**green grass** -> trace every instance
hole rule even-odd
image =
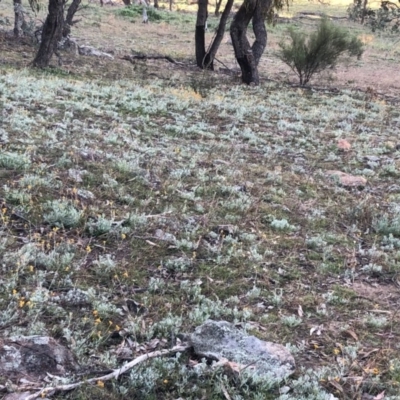
[[[171,24],[195,24],[195,15],[187,13],[182,13],[170,12],[165,10],[159,9],[155,9],[151,7],[147,9],[147,13],[149,22],[154,22],[159,23],[163,22]],[[133,22],[137,22],[137,21],[142,19],[143,7],[139,5],[131,5],[124,8],[117,10],[117,15],[128,18],[132,19]]]

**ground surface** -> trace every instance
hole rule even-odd
[[[123,9],[123,5],[116,3],[102,8],[82,10],[83,19],[73,31],[78,43],[92,45],[104,51],[110,51],[116,55],[116,62],[104,62],[97,60],[83,60],[79,58],[74,62],[70,57],[65,61],[66,67],[72,71],[80,71],[80,67],[89,71],[94,76],[110,76],[110,70],[114,72],[114,77],[127,77],[132,73],[132,67],[124,66],[118,57],[128,54],[133,50],[147,54],[164,54],[181,58],[187,61],[193,60],[194,44],[194,35],[192,31],[193,18],[183,16],[183,21],[178,20],[171,24],[163,22],[159,23],[142,24],[140,18],[122,18],[116,15],[116,9]],[[391,97],[397,97],[400,90],[400,75],[398,71],[398,63],[400,56],[400,42],[397,36],[374,34],[367,30],[361,30],[357,24],[345,22],[341,24],[354,30],[367,45],[365,53],[360,61],[350,61],[314,79],[313,84],[317,86],[327,86],[341,88],[357,88],[366,92],[368,88]],[[276,52],[287,28],[287,23],[280,23],[275,27],[269,27],[268,46],[260,65],[260,71],[263,78],[281,82],[297,83],[297,78],[293,72],[275,56]],[[308,11],[317,12],[340,17],[344,16],[347,5],[342,3],[336,4],[303,3],[294,5],[289,11],[285,10],[280,15],[292,17]],[[218,59],[225,65],[219,64],[216,68],[225,66],[237,72],[238,67],[234,57],[228,33],[227,33],[219,52]],[[173,78],[177,75],[174,67],[164,62],[150,62],[149,67],[155,76]],[[34,49],[22,46],[20,65],[27,65],[34,53]],[[294,24],[306,30],[312,29],[318,19],[295,19]],[[4,40],[1,51],[3,60],[7,60],[7,48],[11,51],[10,55],[13,60],[16,54],[12,49],[16,44]],[[7,6],[3,3],[3,15],[10,15]],[[211,28],[217,24],[217,20],[211,17]],[[214,36],[210,28],[209,40]],[[94,8],[95,4],[91,3],[90,7]],[[195,6],[190,7],[194,12]],[[150,66],[156,64],[155,69]]]

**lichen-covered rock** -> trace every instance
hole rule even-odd
[[[190,340],[195,352],[198,356],[217,360],[226,359],[233,362],[238,363],[246,370],[251,366],[252,373],[261,378],[280,380],[284,379],[294,372],[295,366],[295,360],[289,351],[282,345],[264,341],[252,336],[247,335],[243,332],[239,330],[231,323],[224,321],[215,321],[209,320],[199,327],[190,336]]]
[[[21,376],[29,380],[33,380],[45,377],[47,373],[58,375],[63,375],[68,371],[75,370],[77,365],[71,352],[65,347],[59,344],[55,339],[45,336],[21,336],[0,340],[0,376],[6,377],[12,380],[18,380]]]

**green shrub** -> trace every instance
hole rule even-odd
[[[299,77],[302,86],[308,83],[313,75],[335,65],[339,57],[346,52],[353,56],[361,57],[363,50],[361,41],[355,37],[349,37],[348,32],[330,22],[325,18],[323,18],[317,30],[308,37],[304,33],[296,31],[292,28],[289,31],[291,42],[290,44],[280,43],[281,50],[278,55],[280,59],[288,65]]]
[[[350,19],[370,27],[373,32],[379,30],[383,31],[385,30],[394,33],[400,33],[400,8],[398,8],[396,4],[389,1],[381,1],[380,8],[376,9],[368,7],[364,0],[354,0],[353,4],[348,7],[347,12]]]

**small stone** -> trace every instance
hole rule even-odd
[[[55,108],[48,107],[47,109],[46,107],[46,113],[52,115],[54,115],[59,114],[59,110]]]
[[[89,200],[91,200],[95,198],[95,196],[91,191],[84,189],[77,189],[77,196],[82,199]]]
[[[176,237],[174,235],[164,231],[161,229],[157,229],[155,232],[155,236],[157,239],[172,243],[176,241]]]
[[[79,183],[83,181],[82,176],[88,172],[84,170],[70,169],[69,168],[68,173],[69,177],[74,180],[74,181]]]
[[[396,143],[395,143],[392,141],[388,141],[386,142],[385,143],[385,147],[390,150],[392,150],[396,148]]]
[[[361,176],[355,176],[339,171],[335,170],[331,170],[326,172],[326,174],[330,176],[337,177],[341,185],[345,186],[346,187],[362,187],[366,185],[367,183],[367,179]]]
[[[338,149],[343,151],[345,152],[350,151],[352,146],[351,145],[347,140],[343,139],[339,139],[337,145]]]

